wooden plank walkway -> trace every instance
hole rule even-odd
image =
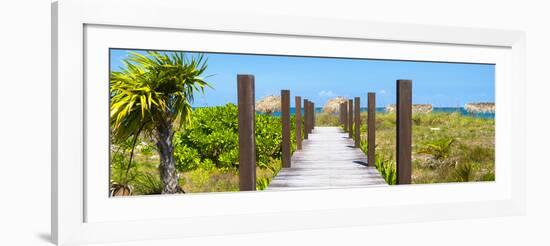
[[[354,143],[352,139],[348,138],[348,133],[343,132],[339,127],[316,127],[308,137],[308,140],[304,140],[302,150],[294,152],[291,161],[291,167],[282,169],[269,185],[268,190],[312,189],[345,188],[373,186],[387,186],[387,184],[375,167],[366,167],[367,157],[359,148],[354,148]]]

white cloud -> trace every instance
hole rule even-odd
[[[380,89],[379,94],[386,94],[387,93],[386,90],[381,90]]]
[[[330,91],[325,91],[323,90],[321,91],[317,94],[321,97],[334,97],[335,95],[332,91],[328,90]]]

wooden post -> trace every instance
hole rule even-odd
[[[311,134],[313,129],[313,125],[312,120],[313,116],[312,103],[311,101],[308,101],[308,133]]]
[[[348,130],[349,136],[347,137],[352,138],[353,136],[353,100],[349,99],[351,100],[348,100]]]
[[[281,90],[281,111],[282,133],[282,168],[286,168],[290,167],[291,163],[291,142],[290,137],[291,139],[290,114],[290,90]]]
[[[412,80],[397,80],[397,137],[396,141],[397,157],[397,184],[411,184],[411,175],[412,171],[411,164],[412,146],[411,148],[412,140]]]
[[[349,124],[348,119],[348,111],[347,113],[348,105],[347,107],[348,102],[347,101],[343,103],[343,111],[344,109],[343,115],[344,127],[344,131],[347,132],[349,127],[348,124]]]
[[[311,127],[312,125],[312,131],[315,127],[315,123],[316,125],[315,118],[316,113],[315,109],[315,105],[312,101],[311,105],[312,111],[312,122]]]
[[[339,108],[338,113],[339,119],[338,117],[339,121],[339,124],[342,124],[342,112],[341,108],[342,110],[342,106],[340,103],[338,106]]]
[[[304,131],[303,129],[304,135],[304,139],[308,139],[308,135],[309,129],[308,131],[309,123],[308,124],[309,119],[308,116],[309,118],[308,100],[306,99],[304,99],[304,120],[303,118],[304,126]]]
[[[355,132],[355,147],[358,148],[360,147],[361,143],[361,137],[360,130],[361,126],[360,113],[360,97],[355,97],[355,130],[354,128]]]
[[[295,99],[295,116],[296,124],[295,130],[297,150],[301,150],[302,148],[302,128],[301,105],[301,98],[300,96],[296,96]]]
[[[255,140],[255,96],[254,75],[237,75],[238,86],[238,116],[239,168],[239,187],[241,191],[249,191],[256,190],[256,163]]]
[[[367,128],[368,126],[367,133],[367,138],[368,143],[367,158],[368,159],[367,164],[369,166],[375,166],[376,157],[375,154],[376,140],[375,131],[376,127],[375,124],[376,120],[375,116],[376,112],[375,93],[368,93],[368,117],[367,121],[368,123]]]
[[[339,122],[342,126],[344,123],[344,118],[343,113],[344,113],[343,109],[344,105],[345,104],[341,103],[339,105]]]

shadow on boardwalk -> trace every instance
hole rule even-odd
[[[285,168],[280,171],[270,184],[268,190],[309,189],[346,188],[373,186],[386,186],[387,184],[375,167],[367,167],[367,156],[358,148],[354,148],[354,142],[338,127],[316,127],[308,137],[308,140],[304,140],[302,150],[296,151],[292,157],[291,164],[291,168]]]

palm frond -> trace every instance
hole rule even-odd
[[[207,58],[202,54],[190,57],[181,52],[163,52],[151,51],[144,54],[135,52],[130,53],[129,57],[123,61],[124,67],[119,71],[112,71],[110,77],[110,110],[111,128],[114,135],[122,138],[130,136],[140,126],[140,122],[146,121],[150,124],[159,119],[165,122],[179,122],[180,127],[190,123],[190,119],[192,112],[191,106],[196,92],[203,93],[205,87],[211,87],[202,76],[207,68]],[[152,125],[145,128],[151,130],[156,127]]]

